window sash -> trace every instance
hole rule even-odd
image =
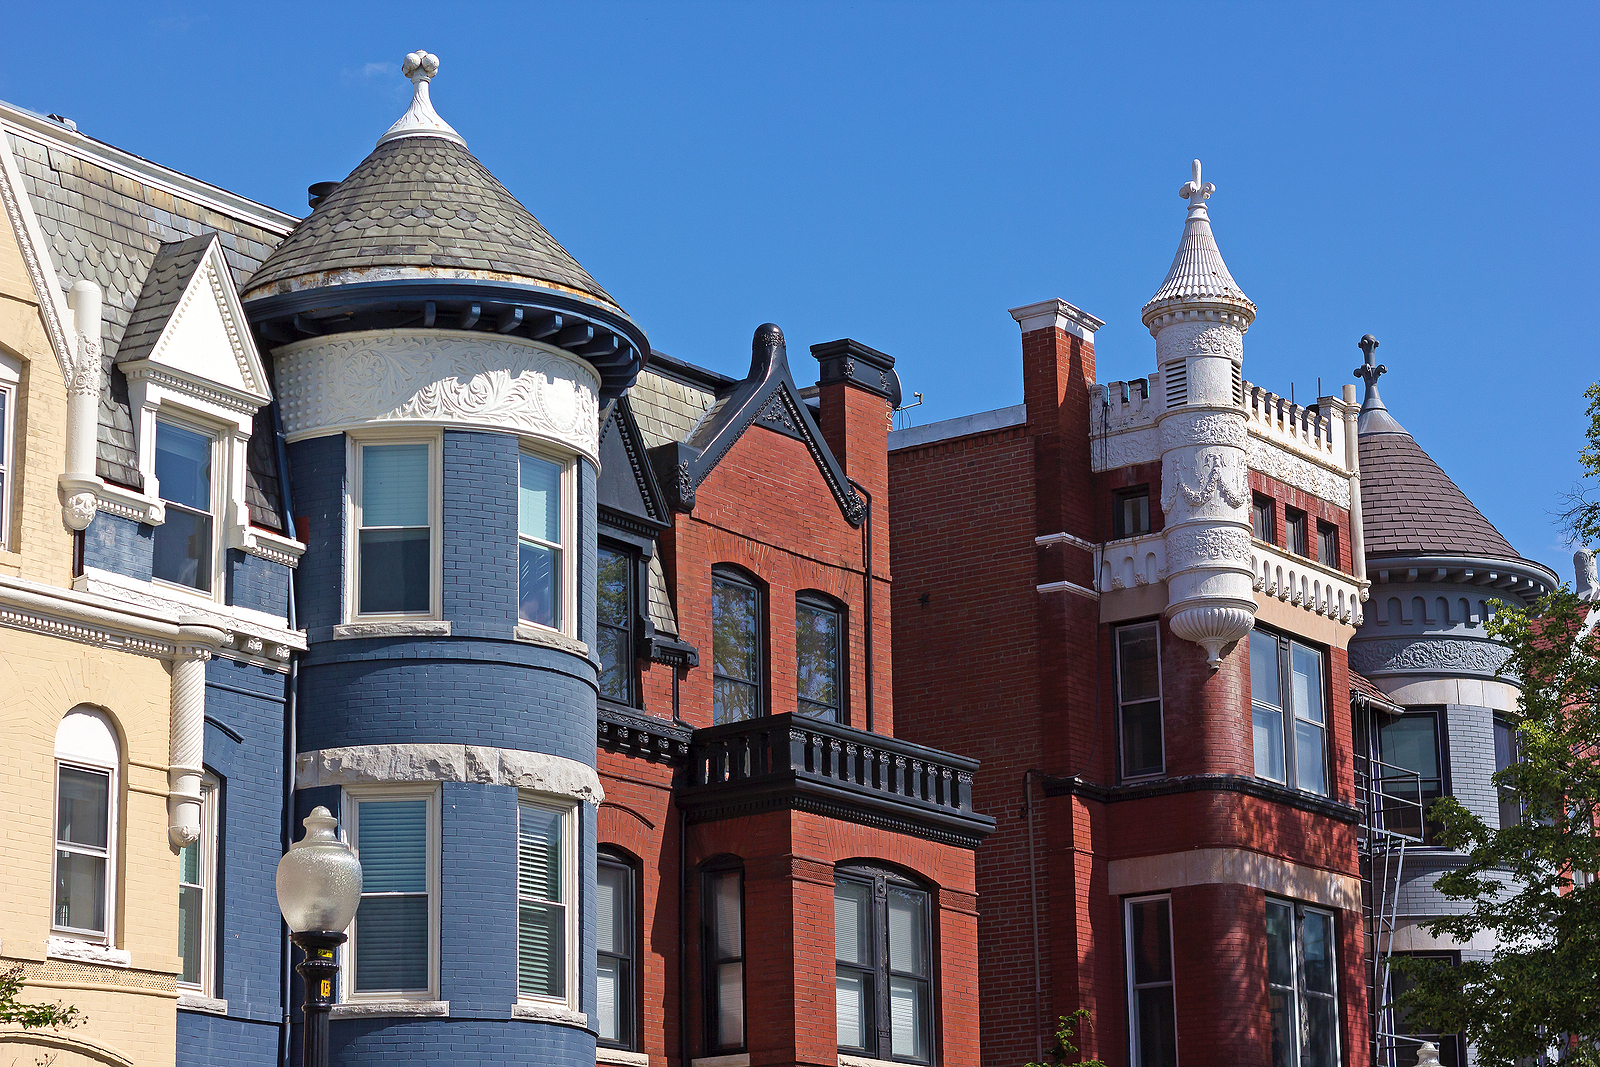
[[[11,512],[10,499],[12,484],[11,472],[14,465],[13,454],[13,433],[15,398],[14,392],[10,384],[0,383],[0,549],[8,549],[10,544]]]
[[[1148,533],[1150,528],[1149,513],[1149,491],[1147,487],[1119,492],[1116,496],[1114,515],[1114,534],[1117,539],[1138,536]]]
[[[201,831],[196,840],[180,850],[178,951],[181,967],[177,982],[178,986],[199,990],[208,996],[212,989],[215,929],[215,898],[214,887],[217,857],[217,782],[208,776],[201,785]]]
[[[520,997],[570,1004],[576,985],[574,970],[576,946],[573,900],[576,857],[572,807],[525,798],[518,802],[518,988]]]
[[[934,901],[930,893],[879,873],[843,871],[835,877],[835,946],[837,1043],[840,1051],[902,1062],[931,1063],[933,1059],[934,976],[936,952],[933,934]]]
[[[833,607],[807,598],[800,598],[796,608],[797,712],[805,716],[842,721],[841,649],[843,633],[843,614]]]
[[[1159,628],[1155,622],[1117,628],[1115,642],[1120,776],[1125,779],[1164,774],[1164,721],[1162,705]],[[1138,647],[1147,641],[1151,652],[1148,656],[1141,654]]]
[[[84,765],[58,760],[56,766],[56,793],[54,841],[52,853],[52,929],[96,940],[110,941],[115,904],[115,867],[113,854],[115,841],[116,775],[111,768]],[[98,817],[90,811],[96,837],[88,840],[74,840],[71,825],[79,813],[72,809],[63,820],[65,795],[62,787],[64,773],[105,779]],[[81,918],[94,920],[84,925],[75,925],[74,920]]]
[[[764,714],[762,643],[764,615],[762,592],[749,582],[724,574],[714,573],[712,581],[713,665],[713,724],[753,719]]]
[[[1251,675],[1252,735],[1256,776],[1320,795],[1329,795],[1327,748],[1328,714],[1327,709],[1326,658],[1320,650],[1258,628],[1249,635]]]
[[[432,999],[437,987],[438,887],[438,789],[364,789],[356,794],[347,793],[351,844],[363,866],[363,890],[345,956],[344,1000]]]
[[[204,592],[213,592],[216,554],[216,522],[220,443],[214,435],[162,419],[156,421],[155,460],[154,466],[159,494],[166,507],[168,521],[153,528],[152,578]],[[195,469],[186,469],[185,462],[194,463]]]
[[[1436,712],[1423,711],[1383,717],[1378,722],[1378,751],[1381,762],[1419,774],[1419,792],[1412,796],[1409,781],[1389,779],[1383,783],[1383,792],[1397,798],[1396,802],[1384,805],[1381,813],[1385,827],[1420,838],[1424,844],[1433,844],[1441,827],[1429,815],[1432,804],[1444,795],[1443,723]],[[1421,804],[1420,816],[1413,804]],[[1417,730],[1426,726],[1425,737]]]
[[[1332,524],[1320,521],[1317,525],[1318,545],[1318,562],[1335,569],[1339,568],[1338,545],[1338,528]]]
[[[743,874],[741,869],[708,871],[702,881],[702,945],[705,962],[704,983],[706,1014],[705,1040],[708,1050],[727,1052],[744,1048],[746,1011]]]
[[[1306,514],[1289,508],[1286,512],[1286,546],[1289,552],[1304,557],[1308,557],[1308,520]]]
[[[1253,496],[1251,516],[1253,537],[1269,544],[1276,544],[1276,505],[1274,499],[1257,494]]]
[[[636,889],[632,866],[602,854],[597,861],[596,953],[597,957],[597,1018],[595,1026],[600,1045],[632,1050],[635,1046],[635,925]]]
[[[566,632],[570,617],[567,543],[570,539],[570,462],[525,450],[519,454],[518,496],[518,621]]]
[[[1522,759],[1514,722],[1497,716],[1493,723],[1495,750],[1495,772],[1503,771]],[[1521,823],[1525,816],[1525,806],[1519,796],[1508,787],[1500,786],[1497,790],[1497,800],[1499,824],[1502,829]]]
[[[1170,896],[1129,898],[1124,901],[1125,961],[1128,994],[1130,1067],[1177,1067],[1174,946],[1172,937]]]
[[[437,546],[436,463],[437,439],[423,440],[382,440],[355,442],[352,459],[356,478],[351,501],[354,531],[351,552],[355,563],[351,580],[352,616],[366,618],[431,616],[436,608],[435,578]]]
[[[1298,903],[1267,898],[1268,997],[1271,1020],[1270,1055],[1271,1067],[1338,1067],[1340,1061],[1337,926],[1332,913]],[[1306,927],[1309,923],[1327,931],[1323,943],[1327,964],[1327,989],[1315,989],[1316,973],[1308,964]]]
[[[601,544],[597,557],[597,637],[601,667],[599,678],[600,696],[631,707],[634,703],[635,655],[633,648],[633,619],[637,609],[634,593],[636,582],[636,559],[631,553]]]

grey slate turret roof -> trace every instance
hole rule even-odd
[[[1514,560],[1521,556],[1413,438],[1404,431],[1361,435],[1359,446],[1363,522],[1367,556],[1400,555],[1470,556]]]
[[[137,330],[130,329],[141,308],[141,296],[165,244],[187,245],[198,237],[201,249],[212,233],[220,240],[236,286],[250,278],[290,226],[293,218],[215,188],[215,202],[189,197],[131,175],[160,169],[78,133],[58,138],[7,129],[6,135],[64,291],[80,278],[96,282],[104,292],[102,341],[105,375],[100,404],[96,474],[110,482],[142,491],[126,380],[119,366],[125,342],[136,344],[149,328],[156,332],[143,342],[152,343],[164,322],[156,296],[142,304],[143,319]],[[255,523],[283,532],[277,472],[271,453],[271,417],[265,407],[257,415],[247,467],[246,495]],[[182,271],[180,260],[193,252],[175,249],[164,254],[162,270]],[[216,205],[235,201],[253,209],[232,215]],[[207,188],[192,179],[172,172],[177,187]],[[105,157],[127,160],[127,171],[108,170]],[[282,229],[275,230],[262,223],[282,219]],[[155,284],[164,292],[169,282],[158,276]],[[73,144],[87,145],[85,151],[74,151]]]
[[[447,276],[489,277],[542,284],[597,300],[620,312],[616,302],[462,144],[443,137],[412,135],[381,143],[350,175],[329,192],[266,261],[250,281],[246,299],[344,281],[372,281],[399,276],[396,271],[439,271]]]

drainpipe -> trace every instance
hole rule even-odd
[[[68,303],[73,312],[75,340],[68,382],[66,469],[60,479],[63,503],[63,521],[72,530],[81,531],[89,525],[97,510],[96,444],[99,413],[98,408],[103,376],[101,337],[102,321],[102,293],[96,282],[81,280],[74,283],[68,293]]]
[[[679,935],[678,968],[678,1002],[680,1049],[680,1067],[690,1067],[689,1011],[687,990],[689,938],[687,928],[687,819],[685,811],[679,805],[678,812],[679,846],[678,851],[678,898],[677,902]],[[673,666],[672,711],[674,724],[685,726],[680,716],[680,668]]]
[[[1023,802],[1022,813],[1027,822],[1028,860],[1031,912],[1035,1015],[1033,1028],[1036,1036],[1036,1064],[1044,1061],[1041,1023],[1043,1012],[1042,972],[1034,829],[1031,798],[1031,782],[1033,777],[1042,773],[1036,769],[1029,769],[1023,775]]]
[[[1359,407],[1356,398],[1356,388],[1352,383],[1343,386],[1343,416],[1345,427],[1345,460],[1349,475],[1350,517],[1352,570],[1358,582],[1360,602],[1368,600],[1370,586],[1367,575],[1364,542],[1364,527],[1361,509],[1358,426]]]
[[[297,703],[299,652],[291,652],[286,684],[284,769],[284,802],[281,831],[282,849],[286,853],[293,841],[295,781],[295,761],[297,753]],[[280,949],[281,969],[280,984],[282,1016],[279,1041],[279,1061],[282,1067],[290,1067],[291,1035],[292,954],[287,924],[280,924]],[[274,402],[271,409],[276,454],[280,477],[280,502],[285,532],[289,536],[295,536],[289,466],[280,409]],[[290,570],[286,606],[286,623],[289,630],[297,630],[297,608],[294,573]]]
[[[851,479],[848,483],[865,498],[866,511],[862,527],[864,582],[863,613],[864,630],[865,732],[874,732],[873,642],[872,587],[874,581],[871,531],[872,525],[872,496],[859,483]]]

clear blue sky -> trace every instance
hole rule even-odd
[[[1551,515],[1577,475],[1585,386],[1598,378],[1595,281],[1599,6],[1428,4],[619,4],[389,4],[24,5],[9,12],[0,100],[74,118],[85,133],[285,210],[304,213],[306,184],[347,175],[407,103],[399,59],[420,46],[442,57],[433,100],[474,151],[643,326],[658,349],[737,375],[746,371],[752,328],[769,319],[785,327],[798,375],[807,374],[809,344],[848,335],[896,356],[906,389],[924,392],[918,423],[1021,402],[1018,334],[1006,308],[1058,295],[1107,321],[1096,343],[1101,381],[1152,371],[1154,347],[1137,314],[1168,268],[1185,213],[1176,192],[1196,155],[1219,190],[1209,203],[1220,245],[1234,275],[1261,310],[1245,342],[1246,377],[1302,399],[1349,381],[1362,333],[1379,336],[1389,408],[1521,551],[1570,579],[1572,563]]]

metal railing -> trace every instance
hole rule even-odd
[[[1401,1042],[1415,1040],[1396,1033],[1395,1020],[1387,1002],[1391,985],[1390,967],[1407,847],[1424,841],[1427,814],[1420,773],[1383,762],[1369,755],[1356,760],[1356,782],[1363,813],[1358,833],[1363,895],[1363,914],[1369,962],[1368,987],[1372,1063],[1377,1067],[1397,1067],[1397,1052]]]

